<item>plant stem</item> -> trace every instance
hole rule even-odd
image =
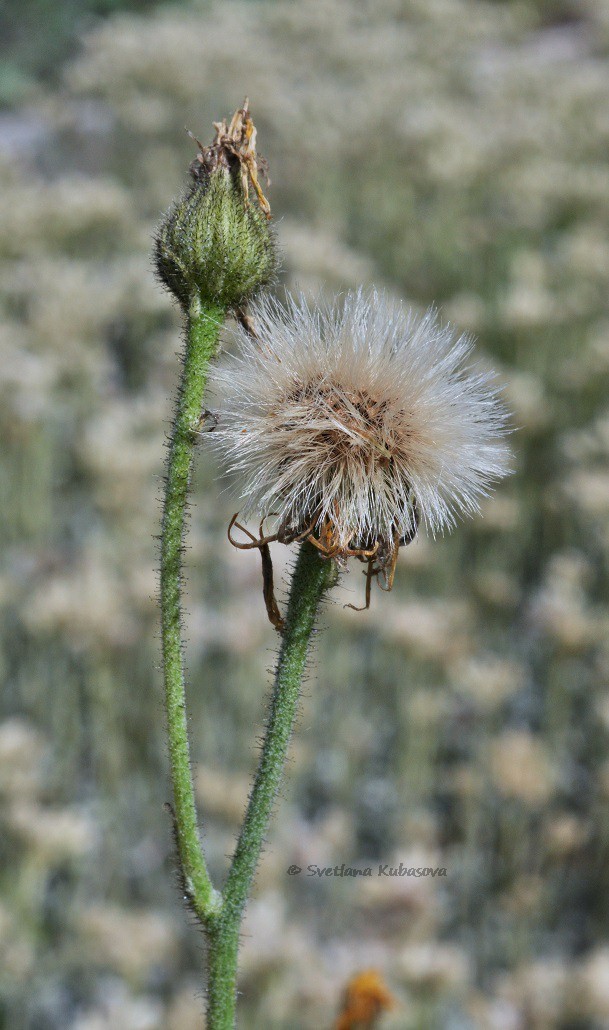
[[[301,547],[294,572],[281,648],[276,673],[269,717],[258,769],[224,891],[222,910],[208,922],[209,934],[208,1025],[211,1030],[232,1030],[235,1022],[237,960],[241,919],[268,827],[273,804],[278,791],[294,722],[309,645],[320,601],[324,593],[336,582],[337,570],[333,561],[323,559],[312,545],[304,543]]]
[[[188,493],[195,441],[194,433],[199,426],[209,363],[217,348],[218,337],[225,315],[223,307],[209,305],[203,306],[198,298],[192,302],[189,312],[182,372],[168,458],[161,538],[161,609],[163,665],[171,773],[174,803],[173,811],[176,841],[186,893],[198,918],[204,922],[211,913],[219,911],[221,900],[210,879],[200,842],[190,762],[186,709],[181,629],[181,592],[183,544]]]
[[[322,595],[337,580],[334,562],[323,559],[312,545],[303,543],[295,567],[266,734],[259,765],[223,896],[212,886],[199,838],[190,760],[186,711],[181,626],[182,551],[195,437],[201,415],[209,362],[216,350],[219,333],[225,314],[223,307],[203,307],[199,301],[190,307],[182,374],[168,460],[161,542],[161,598],[164,677],[176,840],[186,893],[209,938],[208,1030],[232,1030],[235,1022],[237,961],[241,921],[283,771],[313,627]]]

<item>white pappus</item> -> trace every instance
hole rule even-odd
[[[492,484],[510,472],[510,451],[506,443],[507,415],[490,373],[470,363],[472,340],[440,322],[434,309],[419,317],[381,293],[358,291],[321,307],[311,307],[302,296],[289,297],[285,306],[265,298],[249,308],[255,336],[244,327],[237,328],[237,353],[225,355],[209,375],[218,423],[210,438],[228,471],[236,477],[244,516],[276,517],[280,540],[287,542],[308,530],[325,552],[337,557],[366,554],[375,547],[379,558],[413,537],[420,522],[433,534],[453,526],[458,516],[475,514]]]

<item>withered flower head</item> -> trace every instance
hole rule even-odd
[[[367,969],[353,976],[349,981],[344,991],[342,1009],[334,1024],[334,1030],[372,1030],[377,1025],[384,1012],[396,1008],[396,1000],[387,987],[380,973],[373,969]]]
[[[303,298],[290,298],[285,309],[265,298],[250,308],[257,337],[238,329],[238,354],[228,357],[213,371],[211,385],[218,398],[218,426],[210,437],[230,471],[239,479],[243,516],[276,517],[280,542],[306,537],[328,556],[339,558],[354,556],[373,562],[371,574],[382,572],[390,587],[399,545],[413,539],[420,521],[433,533],[452,527],[458,516],[476,513],[491,484],[509,472],[509,450],[505,442],[506,414],[491,383],[492,375],[467,364],[473,343],[439,322],[433,309],[420,319],[382,295],[359,292],[320,310],[311,310]]]
[[[157,233],[155,254],[157,271],[161,280],[186,309],[194,296],[226,308],[238,307],[271,281],[278,265],[274,237],[269,223],[270,207],[258,179],[261,162],[256,153],[256,133],[246,97],[243,107],[237,110],[228,126],[225,120],[214,124],[216,134],[212,144],[206,147],[196,140],[200,150],[190,169],[192,183],[185,194],[165,217]]]

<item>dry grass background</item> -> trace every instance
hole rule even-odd
[[[116,14],[91,27],[49,86],[31,81],[0,117],[0,495],[3,715],[0,730],[2,839],[0,1024],[11,1030],[193,1030],[201,1024],[202,938],[188,924],[175,883],[168,820],[161,807],[168,796],[154,593],[162,449],[176,376],[177,314],[153,280],[149,252],[154,223],[180,187],[193,152],[182,126],[202,137],[248,93],[273,178],[270,194],[285,259],[281,283],[315,294],[373,282],[472,331],[502,377],[514,415],[517,470],[478,519],[444,540],[419,540],[400,559],[396,589],[359,616],[341,605],[360,596],[364,580],[354,567],[327,611],[292,750],[290,770],[248,915],[242,962],[242,1026],[289,1030],[330,1027],[345,981],[358,969],[377,966],[400,1002],[386,1028],[580,1029],[609,1026],[609,685],[607,566],[609,551],[609,165],[609,5],[603,0],[568,5],[454,0],[218,1]],[[232,551],[224,536],[233,505],[202,443],[188,550],[190,707],[198,787],[212,867],[220,878],[242,812],[276,642],[263,610],[257,557]],[[288,865],[400,862],[447,867],[443,880],[315,880],[285,875]],[[276,566],[286,569],[287,549],[277,549]]]

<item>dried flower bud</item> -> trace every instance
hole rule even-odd
[[[256,131],[250,116],[247,98],[243,107],[236,112],[228,126],[225,121],[215,123],[216,135],[212,146],[202,148],[190,168],[193,184],[170,211],[159,228],[156,239],[156,266],[160,279],[186,309],[195,295],[204,302],[218,304],[226,308],[238,307],[271,281],[277,266],[276,246],[269,222],[270,208],[258,181],[258,161],[255,147]],[[252,188],[256,199],[249,196]]]
[[[383,1013],[396,1007],[396,1000],[387,988],[381,974],[373,969],[362,971],[351,978],[346,987],[344,992],[342,1009],[334,1025],[335,1030],[355,1030],[359,1027],[374,1027],[381,1018]]]

